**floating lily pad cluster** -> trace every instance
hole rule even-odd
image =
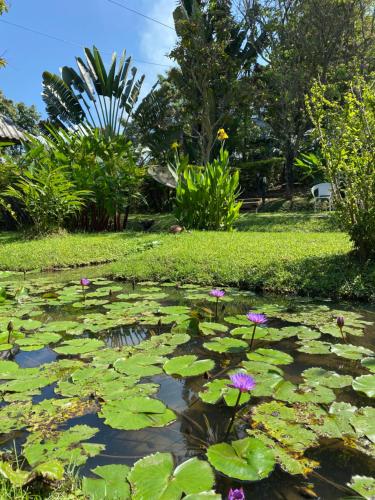
[[[338,310],[309,302],[286,304],[263,304],[253,294],[230,290],[213,296],[209,288],[190,285],[143,283],[133,288],[102,278],[93,279],[83,288],[78,280],[60,282],[49,277],[30,278],[3,274],[0,293],[0,431],[5,448],[20,435],[19,448],[27,468],[11,464],[4,456],[0,463],[0,474],[17,486],[28,485],[38,476],[54,482],[63,478],[65,468],[72,464],[79,466],[105,453],[106,443],[98,426],[79,423],[78,418],[93,414],[103,425],[120,433],[131,431],[136,441],[136,430],[164,428],[185,416],[161,397],[160,385],[166,380],[185,386],[202,413],[217,408],[235,422],[229,433],[207,432],[206,439],[200,438],[199,456],[178,462],[168,450],[159,451],[138,460],[132,467],[120,463],[92,468],[92,475],[83,479],[82,490],[90,498],[158,498],[179,499],[222,498],[215,491],[215,481],[221,474],[237,481],[258,481],[271,475],[277,464],[288,474],[306,476],[320,464],[307,456],[306,450],[320,447],[323,440],[333,439],[375,461],[375,408],[370,404],[375,395],[375,354],[365,342],[370,325],[359,312]],[[373,478],[356,474],[347,484],[357,494],[370,499],[375,487]],[[239,393],[229,380],[236,374],[251,376],[256,382],[251,391]],[[245,314],[249,310],[269,319],[255,326]],[[345,316],[344,339],[337,327],[336,317]]]

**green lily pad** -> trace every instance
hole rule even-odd
[[[250,340],[252,337],[254,328],[252,327],[239,327],[232,329],[230,333],[235,336],[240,336],[244,339]],[[267,330],[264,328],[257,328],[254,335],[254,339],[261,339],[267,337]]]
[[[79,338],[66,341],[59,346],[53,348],[57,353],[67,355],[87,354],[88,353],[94,352],[101,348],[105,346],[104,342],[100,340],[96,339],[84,338]]]
[[[102,479],[97,479],[84,477],[82,483],[82,491],[92,500],[126,500],[130,498],[130,486],[126,479],[130,470],[128,466],[120,464],[110,464],[112,465],[99,466],[91,471]]]
[[[224,318],[224,321],[231,324],[243,326],[249,326],[250,322],[249,321],[246,317],[245,315],[238,315],[236,316],[229,316]]]
[[[300,346],[297,350],[300,352],[311,354],[328,354],[332,351],[330,351],[331,345],[330,343],[317,340],[308,340],[306,341],[301,341],[296,343],[300,345]]]
[[[228,385],[231,381],[228,379],[216,379],[208,383],[203,386],[203,391],[199,392],[199,396],[205,403],[214,404],[218,402],[223,398],[227,406],[234,406],[237,400],[239,392],[238,390],[230,387]],[[239,404],[241,405],[249,401],[250,397],[250,393],[241,393]]]
[[[29,435],[23,447],[23,454],[31,466],[36,466],[51,460],[57,460],[67,464],[83,465],[88,458],[97,455],[105,448],[104,445],[91,443],[82,442],[91,438],[98,432],[98,428],[94,428],[84,425],[77,425],[58,433],[54,436],[50,438],[46,438],[42,433],[34,433]]]
[[[11,484],[17,487],[20,487],[26,484],[30,479],[30,472],[25,471],[18,469],[14,470],[8,462],[0,461],[0,474],[4,477],[11,482]]]
[[[268,476],[274,468],[275,464],[275,459],[274,452],[270,449],[261,441],[255,438],[246,438],[241,440],[233,441],[231,445],[228,443],[221,443],[210,446],[207,451],[207,456],[210,463],[215,469],[232,478],[249,481],[258,481]]]
[[[369,358],[364,358],[361,360],[361,364],[368,369],[371,373],[375,373],[375,357],[367,357]]]
[[[356,360],[360,360],[365,356],[370,356],[374,354],[371,350],[361,346],[357,346],[349,344],[336,344],[331,346],[331,351],[338,356],[348,359]]]
[[[129,430],[136,430],[148,427],[162,427],[168,425],[177,418],[173,411],[169,409],[160,401],[149,397],[140,396],[138,397],[130,397],[123,400],[110,401],[103,404],[99,416],[105,419],[105,423],[111,427],[118,429]]]
[[[194,498],[199,498],[199,495],[213,487],[214,481],[213,471],[208,463],[195,457],[184,462],[174,470],[173,456],[169,453],[155,453],[136,462],[129,474],[128,477],[133,492],[132,497],[135,500],[153,499],[158,500],[166,499],[171,500],[179,500],[185,494]]]
[[[247,358],[252,361],[262,362],[270,364],[279,365],[284,365],[289,364],[293,362],[293,358],[289,354],[273,349],[268,349],[260,348],[253,352],[247,353]]]
[[[348,486],[364,498],[370,500],[372,500],[375,496],[375,478],[364,476],[355,475],[357,476],[353,476],[350,483],[347,483]]]
[[[121,358],[115,361],[114,365],[115,369],[121,373],[124,373],[128,375],[134,375],[142,377],[153,376],[162,373],[162,368],[158,365],[162,365],[166,360],[161,356],[148,353],[138,353],[126,358]]]
[[[335,400],[335,394],[331,389],[322,385],[312,386],[302,385],[296,386],[288,381],[282,381],[277,387],[274,393],[274,397],[279,400],[291,402],[289,403],[302,402],[329,403]]]
[[[163,367],[164,371],[169,375],[179,375],[183,377],[192,377],[200,375],[209,371],[213,369],[215,365],[214,361],[207,359],[200,359],[199,361],[197,355],[185,355],[183,356],[178,356],[171,359],[166,362]]]
[[[229,329],[228,328],[227,326],[219,323],[211,322],[200,322],[199,325],[200,332],[207,336],[211,335],[215,335],[216,332],[225,332]]]
[[[69,332],[70,330],[74,330],[78,325],[79,327],[79,323],[75,321],[53,321],[44,325],[41,329],[42,331],[51,332]]]
[[[365,393],[368,397],[373,398],[375,395],[375,374],[371,374],[373,375],[365,375],[358,377],[354,379],[352,385],[353,387],[356,391]]]
[[[204,343],[203,346],[207,349],[215,352],[224,353],[235,353],[240,352],[248,348],[248,344],[244,341],[231,338],[223,337],[225,338],[216,338],[209,342]]]
[[[349,375],[342,375],[332,371],[328,371],[322,368],[315,367],[303,371],[302,375],[308,385],[315,386],[321,384],[324,386],[331,388],[342,388],[351,385],[353,378]]]
[[[274,451],[275,457],[281,468],[286,472],[293,475],[302,475],[306,476],[308,474],[315,468],[319,467],[319,462],[307,458],[302,455],[300,455],[291,449],[280,445],[265,433],[258,430],[246,430],[249,436],[261,440],[266,446]]]

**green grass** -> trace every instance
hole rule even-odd
[[[227,286],[234,286],[283,294],[298,294],[326,297],[344,297],[354,299],[375,300],[375,263],[362,269],[352,256],[352,246],[347,235],[337,231],[330,217],[311,214],[247,214],[239,221],[237,230],[230,233],[216,232],[184,232],[178,235],[168,234],[165,230],[173,221],[169,215],[132,217],[131,227],[136,228],[140,219],[155,218],[155,226],[160,232],[142,233],[131,231],[124,233],[88,235],[84,234],[57,236],[28,241],[13,233],[0,235],[0,268],[4,270],[26,270],[59,268],[93,263],[110,262],[102,269],[102,273],[123,279],[187,282]]]

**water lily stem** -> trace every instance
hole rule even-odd
[[[224,439],[224,441],[226,441],[228,437],[234,422],[238,408],[240,399],[242,394],[240,390],[239,391],[239,392],[234,408],[233,414],[228,426],[227,429]]]
[[[86,296],[85,287],[82,285],[83,299],[85,303]]]
[[[342,338],[345,343],[347,343],[347,340],[345,335],[343,331],[343,329],[344,328],[340,327],[340,331]]]
[[[256,328],[256,326],[258,325],[254,324],[253,333],[252,331],[252,336],[250,344],[250,352],[252,349],[253,344]]]
[[[218,319],[218,307],[219,299],[217,296],[216,302],[215,317],[216,322]]]

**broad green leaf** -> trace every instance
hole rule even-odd
[[[84,338],[79,338],[66,341],[59,346],[54,348],[54,352],[55,351],[60,354],[68,355],[85,354],[94,352],[101,348],[105,346],[104,342],[100,340],[96,339]]]
[[[11,482],[15,487],[20,487],[26,484],[29,480],[30,476],[30,472],[25,471],[18,469],[14,470],[8,462],[0,461],[0,474]]]
[[[365,393],[367,396],[371,398],[375,396],[375,374],[371,374],[373,375],[365,375],[358,377],[354,379],[352,385],[353,387],[356,391]]]
[[[183,377],[192,377],[200,375],[209,371],[213,369],[215,365],[214,360],[204,359],[198,360],[198,357],[195,355],[185,355],[183,356],[178,356],[171,359],[166,362],[163,367],[164,371],[169,375],[179,375]]]
[[[289,364],[293,362],[293,358],[288,354],[277,350],[260,348],[253,352],[247,353],[247,358],[252,361],[261,362],[277,365],[284,365]]]
[[[375,373],[375,356],[373,357],[364,358],[361,360],[361,364],[368,369],[371,373]]]
[[[366,356],[370,356],[374,354],[370,349],[365,348],[361,346],[356,346],[349,344],[336,344],[331,346],[331,351],[338,356],[348,359],[359,360]]]
[[[83,492],[92,500],[126,500],[130,498],[130,486],[126,479],[130,469],[128,466],[120,464],[111,464],[113,465],[99,466],[91,471],[102,479],[97,479],[84,477],[82,483]]]
[[[375,497],[375,478],[357,475],[351,478],[351,482],[347,484],[349,487],[366,499],[371,500]]]
[[[248,481],[257,481],[266,477],[271,473],[275,465],[275,459],[274,452],[270,449],[261,441],[255,438],[246,438],[241,440],[233,441],[231,445],[228,443],[221,443],[210,446],[207,451],[208,460],[215,469],[232,478]]]
[[[118,429],[129,430],[136,430],[148,427],[162,427],[168,425],[176,419],[174,412],[166,407],[161,401],[145,396],[135,396],[119,400],[109,401],[103,404],[99,416],[105,419],[105,423],[111,427]]]
[[[349,375],[342,375],[332,371],[328,371],[322,368],[314,367],[303,371],[302,375],[308,385],[315,386],[321,384],[327,387],[332,388],[342,388],[351,385],[353,378]]]
[[[231,381],[228,379],[216,379],[208,383],[203,386],[203,391],[199,392],[199,396],[205,403],[214,404],[218,402],[223,398],[225,402],[228,406],[234,406],[237,400],[239,392],[238,390],[230,387],[228,385]],[[239,403],[240,405],[249,401],[250,397],[250,393],[242,393],[240,399]]]
[[[296,386],[288,381],[282,381],[277,387],[274,392],[274,397],[279,400],[286,401],[291,403],[300,402],[329,403],[335,400],[335,394],[331,389],[322,385],[314,386],[302,385]]]
[[[244,341],[231,338],[223,337],[225,338],[216,338],[209,342],[204,343],[203,346],[207,349],[215,352],[224,353],[235,353],[240,352],[248,348],[248,344]]]

